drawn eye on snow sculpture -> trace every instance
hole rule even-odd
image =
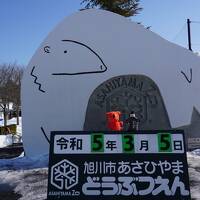
[[[190,75],[188,77],[188,74],[187,76],[185,72],[181,71],[181,73],[187,81],[189,83],[193,82],[192,81],[192,68],[190,68]]]
[[[46,53],[50,53],[50,48],[51,50],[50,46],[45,46],[44,49],[45,54]]]

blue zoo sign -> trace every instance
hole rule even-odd
[[[51,138],[49,164],[48,195],[48,200],[59,199],[63,200],[67,198],[79,200],[110,200],[111,197],[117,200],[127,200],[131,198],[143,200],[148,199],[161,200],[191,200],[190,193],[188,173],[188,168],[185,149],[184,136],[183,131],[140,131],[136,133],[126,132],[94,132],[70,131],[62,132],[56,131],[51,133]]]

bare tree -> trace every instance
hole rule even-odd
[[[14,68],[9,65],[4,64],[0,66],[0,103],[1,111],[3,112],[4,120],[4,126],[8,125],[7,124],[7,121],[8,109],[10,101],[9,94],[9,90],[8,85],[10,81],[9,81],[11,78],[13,69]]]
[[[7,120],[9,109],[9,107],[10,103],[14,103],[12,104],[16,105],[16,112],[18,117],[19,116],[20,100],[20,98],[21,80],[23,72],[23,68],[21,68],[15,63],[13,64],[4,64],[0,65],[0,108],[2,113],[3,111],[4,121],[4,126],[8,125],[7,124]],[[17,122],[19,125],[19,118],[17,117]]]
[[[19,113],[21,106],[21,100],[20,96],[21,98],[20,92],[21,94],[21,81],[23,74],[24,69],[21,65],[21,67],[17,66],[15,66],[13,75],[12,80],[12,87],[10,88],[11,90],[11,98],[12,102],[14,105],[15,110],[17,119],[17,125],[19,125]]]

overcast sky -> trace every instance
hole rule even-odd
[[[65,17],[79,10],[84,5],[80,5],[81,0],[0,0],[0,63],[8,63],[16,61],[20,64],[27,65],[29,61],[40,44],[50,31]],[[143,25],[147,26],[151,26],[151,30],[168,40],[174,42],[187,48],[187,29],[186,22],[187,18],[198,23],[191,23],[192,38],[192,48],[196,51],[200,51],[200,0],[141,0],[141,7],[143,7],[143,11],[137,16],[132,18],[133,21],[142,22]]]

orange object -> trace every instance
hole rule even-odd
[[[109,130],[114,131],[121,131],[123,128],[123,123],[124,122],[120,121],[120,117],[121,113],[120,111],[111,111],[113,112],[108,112],[106,113],[107,121],[107,126]]]

